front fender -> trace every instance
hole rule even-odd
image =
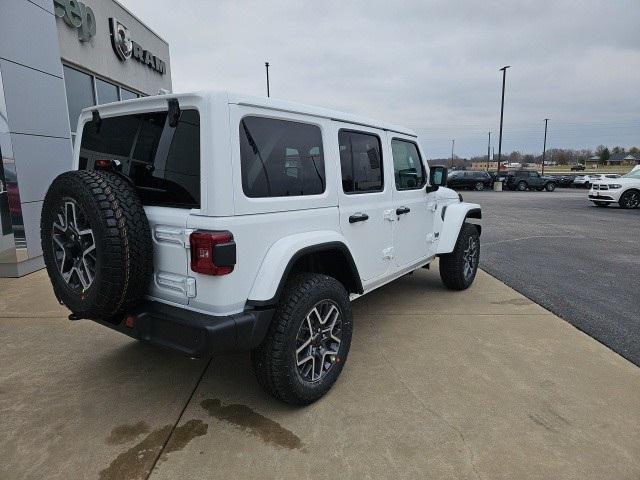
[[[350,252],[348,243],[340,232],[326,230],[301,233],[281,238],[270,247],[262,262],[248,298],[250,304],[256,305],[267,304],[274,300],[282,287],[281,282],[293,258],[301,251],[314,247],[323,248],[333,248],[337,245],[341,245]]]
[[[479,204],[462,202],[453,204],[447,206],[444,212],[443,224],[439,239],[437,250],[437,254],[444,254],[451,253],[454,249],[462,225],[467,218],[481,219],[481,208]]]

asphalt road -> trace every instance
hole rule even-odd
[[[586,198],[586,190],[559,189],[555,192],[462,192],[465,200],[479,203],[483,206],[481,268],[531,299],[540,304],[634,363],[640,366],[640,210],[623,210],[615,206],[602,209],[594,206]]]

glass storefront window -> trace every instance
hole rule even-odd
[[[97,78],[96,79],[96,89],[98,104],[102,104],[114,102],[118,102],[118,87],[115,85]]]
[[[124,88],[120,88],[121,94],[121,100],[127,100],[134,99],[139,97],[139,95],[134,92],[128,90]]]
[[[95,105],[95,99],[93,85],[93,80],[91,76],[64,65],[64,77],[67,96],[67,101],[71,131],[75,132],[79,115],[82,109],[91,106]]]

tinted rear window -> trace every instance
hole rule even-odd
[[[107,118],[102,119],[99,128],[93,120],[84,125],[80,152],[80,168],[93,169],[96,159],[111,160],[120,165],[116,168],[133,180],[143,204],[187,208],[200,208],[200,126],[199,113],[195,110],[182,110],[177,128],[170,127],[167,121],[167,112],[158,112]]]

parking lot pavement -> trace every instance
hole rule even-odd
[[[587,198],[586,190],[560,189],[555,192],[462,192],[465,200],[481,203],[483,210],[483,221],[481,267],[510,286],[547,308],[636,364],[640,365],[640,210],[624,210],[614,206],[603,209],[595,207]]]
[[[0,356],[0,479],[112,479],[148,478],[156,479],[247,478],[581,478],[638,478],[640,474],[640,369],[482,271],[474,285],[466,292],[449,292],[442,287],[436,270],[420,270],[354,302],[354,336],[348,364],[332,392],[315,404],[303,409],[289,408],[265,395],[254,382],[247,354],[214,357],[211,361],[194,361],[132,340],[90,322],[69,322],[54,301],[43,271],[18,280],[0,280],[0,291],[8,309],[0,310],[0,333],[4,343]]]

